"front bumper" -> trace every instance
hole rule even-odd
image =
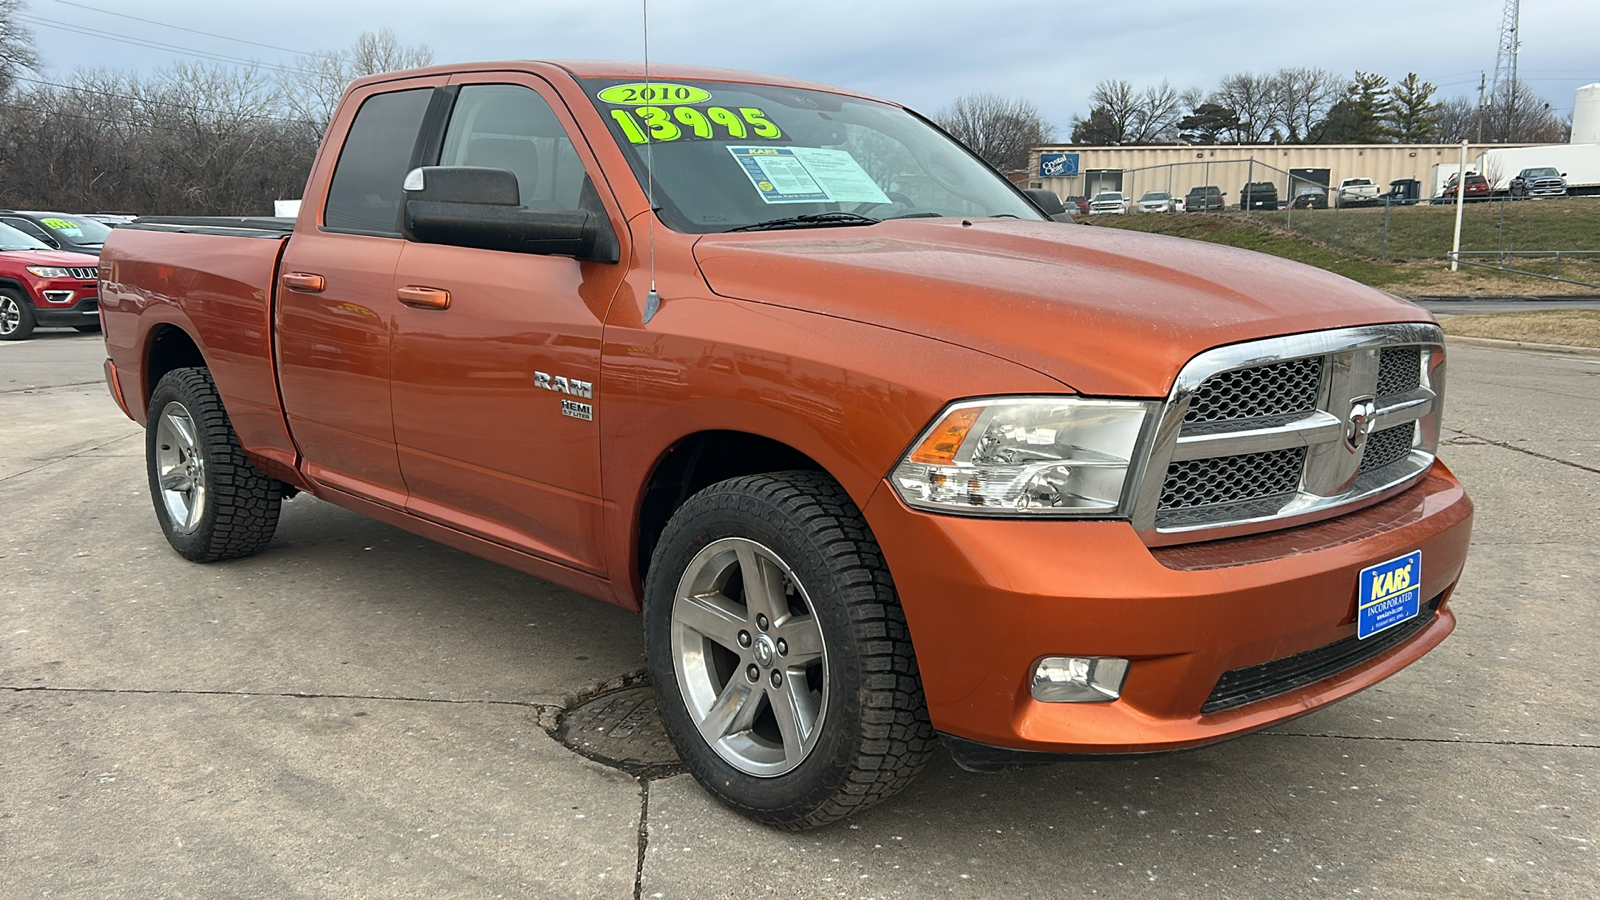
[[[48,283],[38,290],[39,297],[35,299],[33,312],[37,326],[44,327],[67,327],[99,324],[99,300],[96,286],[76,283],[60,284]]]
[[[912,511],[885,483],[865,510],[894,575],[914,642],[932,721],[937,730],[968,745],[1051,754],[1117,754],[1158,752],[1202,745],[1271,726],[1366,688],[1415,661],[1444,639],[1456,621],[1445,602],[1463,570],[1473,506],[1453,473],[1437,462],[1418,485],[1383,503],[1322,522],[1255,536],[1151,550],[1125,522],[1022,521],[935,515]],[[1408,636],[1329,674],[1215,712],[1201,712],[1225,675],[1283,661],[1354,638],[1358,572],[1419,549],[1423,555],[1423,621]],[[1043,656],[1111,656],[1131,660],[1120,699],[1105,703],[1043,703],[1032,699],[1029,676]]]

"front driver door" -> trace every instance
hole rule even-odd
[[[398,451],[412,513],[564,565],[604,576],[598,430],[601,332],[606,310],[622,279],[621,265],[547,256],[407,242],[397,268],[391,389]],[[490,73],[454,78],[461,87],[444,134],[439,165],[505,168],[517,176],[523,204],[531,208],[576,209],[586,194],[590,206],[608,193],[586,146],[569,138],[577,132],[560,98],[544,81],[532,75]],[[603,205],[620,237],[622,221],[609,195]]]

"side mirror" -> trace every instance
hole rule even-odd
[[[1028,196],[1041,211],[1052,217],[1066,212],[1065,208],[1058,195],[1049,189],[1039,188],[1024,188],[1023,193]]]
[[[505,169],[473,167],[424,167],[410,171],[403,185],[406,195],[403,236],[415,242],[544,255],[561,255],[613,264],[620,259],[620,246],[609,220],[597,203],[591,208],[564,210],[532,210],[521,205],[517,176]]]

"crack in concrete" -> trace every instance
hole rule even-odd
[[[142,438],[144,433],[132,433],[108,441],[104,443],[75,452],[62,457],[50,460],[28,469],[22,470],[0,478],[0,484],[30,473],[44,469],[62,462],[68,461],[105,448],[122,441],[137,437]]]
[[[27,386],[0,390],[0,394],[7,394],[50,391],[57,388],[74,387],[92,385],[105,385],[104,378],[89,381],[37,386]]]
[[[1269,731],[1259,732],[1263,735],[1309,738],[1435,744],[1453,744],[1563,749],[1600,749],[1600,743],[1591,744],[1579,743],[1476,739],[1403,737],[1322,733],[1306,733]]]
[[[30,686],[0,685],[0,691],[18,693],[37,692],[118,695],[260,697],[291,699],[341,699],[392,702],[472,705],[503,705],[538,710],[541,714],[562,709],[559,704],[497,699],[441,698],[279,691],[241,691],[173,689],[87,688],[74,688],[50,686]]]
[[[1506,442],[1483,437],[1464,432],[1457,432],[1460,434],[1486,444],[1521,453],[1581,470],[1600,475],[1600,468],[1593,467],[1537,452]]]
[[[643,874],[645,863],[648,839],[648,819],[650,778],[639,778],[641,794],[641,809],[638,830],[636,873],[633,896],[634,900],[641,900],[643,887]]]

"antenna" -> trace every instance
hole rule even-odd
[[[650,287],[647,295],[642,324],[648,324],[659,309],[660,299],[656,286],[655,276],[656,270],[653,225],[656,209],[654,198],[653,147],[649,129],[645,129],[646,142],[647,198],[649,207],[647,223],[648,231],[648,247],[650,274]],[[645,97],[651,97],[648,40],[648,0],[641,0],[643,29]]]

